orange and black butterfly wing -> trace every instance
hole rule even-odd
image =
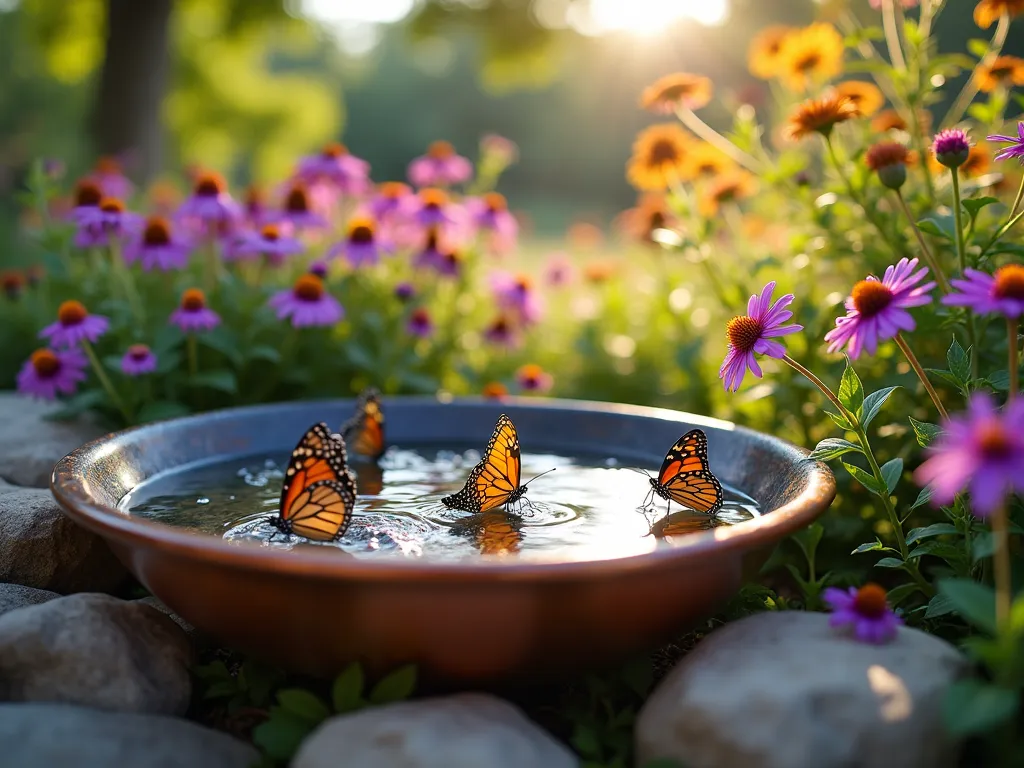
[[[292,453],[285,474],[280,501],[280,522],[291,526],[294,517],[303,506],[299,502],[307,491],[317,483],[326,482],[335,483],[354,499],[356,495],[356,484],[348,465],[345,444],[341,437],[331,434],[326,424],[320,423],[309,428]]]
[[[720,483],[710,469],[707,457],[707,437],[701,430],[695,429],[684,435],[668,452],[658,475],[658,483],[663,496],[700,512],[715,514],[722,506],[724,494]]]
[[[319,541],[333,541],[341,538],[351,523],[355,502],[355,496],[346,484],[332,480],[321,480],[310,485],[297,494],[290,508],[282,510],[282,516],[286,516],[291,531],[310,540]]]
[[[377,460],[383,455],[386,449],[384,426],[384,417],[378,391],[372,388],[366,390],[361,394],[357,403],[355,415],[341,427],[341,433],[353,452]]]
[[[513,423],[507,415],[502,414],[499,418],[481,460],[472,471],[463,489],[441,501],[449,508],[475,513],[487,511],[503,505],[519,491],[521,474],[521,458],[518,436]]]

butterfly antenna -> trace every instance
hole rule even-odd
[[[626,467],[626,469],[642,474],[649,478],[653,476],[646,470],[640,468],[634,467]]]
[[[553,468],[534,476],[528,483],[532,483],[538,478],[555,471],[558,468]]]

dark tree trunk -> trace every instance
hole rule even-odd
[[[173,0],[107,0],[108,28],[105,57],[93,117],[93,135],[95,148],[102,154],[116,155],[127,163],[133,176],[145,180],[160,169],[162,144],[161,109],[167,81],[169,65],[168,35]]]

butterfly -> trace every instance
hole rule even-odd
[[[681,437],[668,452],[657,477],[650,477],[651,492],[668,501],[670,507],[672,501],[706,514],[715,515],[723,505],[723,490],[721,484],[710,470],[707,455],[707,438],[703,431],[694,429]]]
[[[386,449],[384,431],[384,418],[378,391],[369,387],[361,393],[357,402],[355,415],[341,426],[341,434],[354,453],[367,457],[376,461],[382,456]]]
[[[519,439],[514,424],[507,415],[502,414],[497,421],[494,431],[485,449],[483,457],[472,471],[462,490],[441,500],[444,506],[451,509],[473,513],[485,512],[503,506],[507,507],[523,498],[527,490],[527,485],[520,485],[521,475],[521,460]]]
[[[336,541],[343,536],[351,522],[356,498],[356,482],[348,466],[344,440],[339,436],[331,434],[326,424],[320,423],[312,426],[305,434],[292,453],[286,471],[281,493],[279,514],[268,521],[284,534],[296,534],[315,541]]]

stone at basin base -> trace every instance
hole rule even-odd
[[[34,605],[58,598],[59,594],[47,590],[37,589],[16,584],[0,583],[0,615],[25,606]]]
[[[944,690],[970,667],[955,647],[915,629],[900,628],[896,640],[880,647],[858,643],[828,625],[828,615],[793,611],[763,613],[729,624],[708,636],[668,674],[642,709],[635,732],[637,767],[657,758],[675,759],[689,768],[730,768],[737,765],[764,768],[947,768],[957,765],[958,745],[944,732],[942,712]]]
[[[149,606],[120,600],[101,594],[77,594],[14,610],[0,616],[0,701],[69,703],[120,712],[179,715],[186,711],[192,691],[188,668],[193,653],[187,636],[170,618]]]
[[[47,420],[46,416],[60,410],[61,406],[36,400],[13,393],[0,393],[0,454],[0,478],[16,485],[48,489],[53,467],[58,460],[85,443],[103,435],[106,431],[85,417],[67,422]]]
[[[254,748],[228,735],[187,721],[161,716],[103,712],[66,705],[52,704],[2,704],[0,711],[0,763],[19,768],[251,768],[260,757]]]
[[[308,737],[291,763],[291,768],[468,768],[575,768],[579,764],[574,755],[531,721],[516,707],[493,696],[478,694],[462,694],[394,704],[329,719]]]
[[[13,486],[0,481],[0,581],[65,593],[84,591],[110,591],[126,578],[128,572],[100,537],[74,523],[64,515],[48,490]]]

